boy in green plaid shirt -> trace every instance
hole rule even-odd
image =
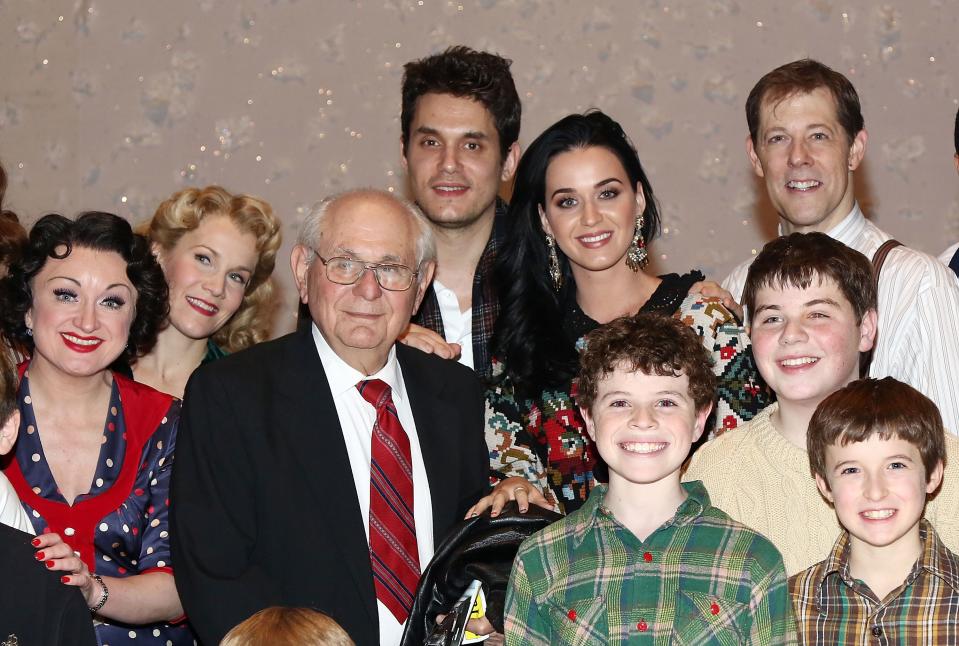
[[[507,592],[505,615],[506,644],[751,644],[764,646],[795,643],[796,636],[781,555],[769,541],[712,506],[701,482],[680,483],[680,470],[693,442],[701,436],[715,396],[715,381],[706,352],[694,332],[677,320],[657,314],[643,314],[611,322],[589,334],[581,362],[577,399],[590,435],[609,471],[609,483],[595,488],[583,507],[525,541],[517,554]]]

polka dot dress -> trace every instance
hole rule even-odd
[[[78,496],[70,509],[76,516],[77,528],[67,526],[63,531],[65,542],[80,550],[81,524],[93,524],[93,549],[91,558],[95,559],[95,572],[104,576],[123,577],[154,571],[172,572],[170,554],[169,525],[169,488],[180,403],[175,399],[159,426],[144,444],[138,461],[129,465],[124,460],[127,449],[127,430],[119,390],[114,382],[95,474],[88,493]],[[21,380],[18,403],[21,414],[20,436],[15,453],[21,472],[34,493],[50,501],[67,504],[56,485],[45,457],[30,395],[28,373]],[[134,626],[97,622],[96,630],[100,645],[131,643],[157,645],[193,645],[195,639],[186,624]],[[137,470],[132,485],[119,499],[121,503],[104,517],[84,518],[84,502],[116,492],[111,490],[128,468]],[[37,534],[47,531],[47,520],[27,503],[23,503]]]

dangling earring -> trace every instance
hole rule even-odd
[[[637,216],[634,236],[626,255],[626,264],[632,271],[637,272],[648,264],[648,256],[645,241],[642,235],[642,228],[644,224],[644,219],[641,213]]]
[[[33,329],[29,327],[26,328],[26,333],[27,335],[32,337],[33,335]]]
[[[560,266],[555,241],[552,235],[546,233],[546,243],[548,248],[549,264],[549,274],[552,280],[555,290],[559,291],[562,286],[563,280],[562,272]]]

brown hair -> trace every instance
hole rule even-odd
[[[0,337],[0,428],[5,424],[16,409],[16,394],[19,383],[18,377],[10,351],[4,344],[4,340]]]
[[[796,94],[808,94],[820,88],[826,89],[832,96],[836,104],[837,119],[845,131],[850,143],[864,127],[864,122],[859,97],[851,82],[842,74],[815,60],[807,58],[791,62],[774,69],[762,77],[752,89],[745,104],[747,123],[753,144],[758,145],[761,109],[766,104],[776,104]]]
[[[218,185],[201,188],[189,188],[176,193],[160,204],[151,220],[140,227],[141,232],[164,250],[171,250],[183,235],[197,228],[206,216],[227,216],[241,231],[251,233],[256,239],[257,261],[240,307],[227,323],[213,335],[213,341],[230,352],[235,352],[265,340],[269,336],[274,301],[273,296],[274,288],[270,277],[274,268],[276,254],[281,244],[280,224],[268,203],[258,198],[247,195],[233,195]]]
[[[826,479],[825,455],[827,447],[833,445],[845,446],[851,443],[863,442],[877,434],[884,441],[895,437],[914,445],[919,451],[925,470],[927,480],[938,463],[946,461],[945,434],[939,410],[931,400],[914,388],[891,377],[881,379],[867,378],[852,382],[829,396],[820,403],[809,423],[807,434],[807,444],[811,473]]]
[[[751,319],[755,310],[757,294],[763,287],[784,288],[788,285],[801,289],[807,289],[814,281],[833,280],[852,307],[858,324],[866,313],[877,308],[877,293],[873,282],[872,265],[864,255],[823,233],[812,232],[808,233],[795,233],[775,239],[766,244],[751,265],[748,271],[742,298],[742,303]]]
[[[219,644],[222,646],[354,646],[354,643],[344,629],[326,614],[307,608],[269,607],[256,613],[230,630]]]
[[[619,318],[592,331],[586,336],[586,350],[582,353],[576,401],[580,407],[590,410],[597,396],[599,382],[617,369],[662,376],[687,376],[689,381],[688,390],[698,412],[706,409],[714,402],[716,393],[716,380],[711,368],[710,356],[693,330],[676,319],[661,314],[641,313],[634,316]]]

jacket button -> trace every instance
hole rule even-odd
[[[883,634],[883,629],[879,626],[874,626],[871,630],[872,635],[878,638],[882,636]]]

